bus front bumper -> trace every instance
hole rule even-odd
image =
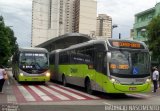
[[[109,88],[106,88],[106,92],[111,93],[139,93],[150,92],[151,90],[151,83],[146,83],[139,85],[124,85],[115,83],[111,83]]]
[[[50,80],[50,77],[44,76],[23,76],[19,75],[18,80],[18,81],[22,82],[20,81],[25,81],[23,82],[27,81],[32,82],[32,81],[35,82],[46,82]]]

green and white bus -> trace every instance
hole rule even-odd
[[[65,49],[60,49],[52,51],[50,55],[50,63],[51,79],[54,80],[61,81],[65,86],[67,83],[80,86],[85,88],[88,93],[92,93],[92,89],[93,90],[109,93],[129,93],[146,92],[150,91],[151,87],[150,70],[150,58],[149,51],[147,47],[143,42],[134,41],[130,40],[109,39],[105,40],[93,40],[75,45],[69,47]]]
[[[16,80],[17,79],[18,82],[26,82],[24,81],[33,82],[35,81],[40,82],[45,82],[50,80],[49,63],[49,54],[47,50],[43,48],[19,48],[19,50],[13,55],[12,64],[12,68],[13,78],[14,76]]]

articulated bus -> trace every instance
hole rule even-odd
[[[35,81],[40,82],[45,82],[50,80],[49,63],[49,54],[47,50],[43,48],[18,48],[20,49],[16,52],[15,53],[12,60],[12,69],[13,77],[19,82],[26,82],[24,81],[33,82]]]
[[[50,63],[51,79],[59,81],[64,85],[68,84],[67,83],[79,86],[84,87],[87,92],[91,94],[93,90],[109,93],[132,93],[145,92],[149,92],[151,88],[150,69],[150,58],[149,51],[147,47],[143,42],[134,41],[130,40],[108,39],[106,40],[93,40],[75,45],[69,47],[65,49],[60,49],[52,51],[50,55]]]

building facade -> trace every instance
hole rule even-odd
[[[153,17],[155,17],[160,14],[160,3],[157,3],[155,6],[155,7],[148,9],[142,12],[136,14],[135,16],[134,31],[134,35],[133,39],[136,40],[145,41],[147,40],[146,35],[146,28],[148,24],[149,24]]]
[[[111,38],[112,36],[112,18],[111,17],[106,15],[107,14],[99,14],[97,18],[96,30],[96,34],[97,38]]]
[[[134,29],[130,29],[130,39],[133,39],[134,37]]]
[[[97,2],[93,0],[33,0],[32,7],[32,40],[31,38],[32,47],[37,46],[37,45],[42,43],[55,37],[66,34],[67,33],[72,33],[76,32],[85,34],[90,35],[92,31],[96,31],[96,24],[97,6]]]

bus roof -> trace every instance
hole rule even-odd
[[[20,47],[19,50],[21,52],[43,52],[48,53],[47,49],[43,48],[39,48],[35,47],[37,48],[33,47],[35,48],[31,47]]]
[[[109,46],[113,47],[111,44],[110,46],[110,41],[122,42],[127,43],[135,43],[136,45],[136,43],[141,45],[142,47],[143,45],[143,49],[147,49],[148,51],[148,49],[145,43],[143,42],[132,40],[118,39],[107,39],[105,40],[92,40],[85,42],[74,45],[71,45],[70,47],[63,49],[59,49],[51,51],[51,53],[59,52],[73,49],[85,46],[89,45],[94,44],[100,43],[105,45],[107,41],[107,44],[109,44]],[[118,47],[121,48],[126,48],[124,47]],[[130,48],[132,47],[127,47]]]
[[[98,43],[101,43],[105,45],[105,42],[107,41],[103,40],[91,40],[86,42],[85,42],[74,45],[71,45],[70,47],[63,49],[61,49],[53,50],[51,53],[64,51],[73,49],[81,47],[90,45]]]

